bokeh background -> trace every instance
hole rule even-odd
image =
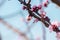
[[[10,24],[15,28],[16,28],[25,33],[27,30],[28,25],[31,25],[32,27],[30,30],[30,32],[26,34],[30,39],[31,40],[31,39],[36,40],[37,37],[41,39],[39,40],[44,40],[43,33],[45,36],[45,40],[57,40],[56,37],[56,33],[54,32],[50,32],[50,30],[44,26],[41,22],[38,22],[32,25],[32,20],[28,23],[30,24],[27,24],[23,21],[20,19],[25,18],[26,21],[26,15],[27,17],[28,13],[27,11],[22,9],[22,7],[23,5],[18,2],[20,1],[16,0],[2,0],[4,1],[2,5],[0,5],[0,17],[4,19],[4,20]],[[0,32],[2,40],[25,40],[20,36],[18,35],[20,34],[17,34],[11,30],[9,29],[4,25],[2,24],[4,23],[0,23]],[[49,0],[50,3],[49,3],[48,7],[44,9],[47,13],[47,17],[48,15],[49,17],[51,21],[51,22],[55,20],[56,20],[60,21],[60,9],[57,5],[53,3]],[[31,6],[35,5],[39,5],[40,4],[40,0],[32,0],[31,4],[33,5]],[[0,0],[0,1],[1,2],[3,1]],[[42,0],[44,1],[46,0]],[[45,30],[45,31],[44,32],[44,30]]]

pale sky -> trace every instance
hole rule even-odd
[[[5,3],[1,6],[0,7],[0,15],[2,18],[13,26],[15,27],[13,28],[16,28],[22,31],[23,32],[25,32],[27,28],[26,24],[22,21],[20,20],[22,17],[22,14],[26,15],[24,16],[23,16],[25,19],[28,14],[26,13],[29,13],[25,10],[26,11],[22,10],[22,5],[16,0],[9,0],[11,1],[5,0]],[[5,27],[1,22],[0,25],[0,31],[2,38],[2,40],[22,40],[24,39],[19,39],[19,35],[15,33],[11,30],[7,28],[6,29],[6,25]],[[59,15],[60,11],[60,8],[50,1],[50,3],[47,8],[45,8],[46,13],[47,11],[47,17],[48,15],[51,20],[51,22],[55,20],[56,20],[60,21],[60,13]],[[33,35],[32,38],[34,38],[34,40],[35,40],[37,36],[41,38],[41,40],[43,40],[42,37],[43,32],[42,31],[42,26],[41,22],[37,22],[39,23],[34,24],[30,31],[31,31],[32,35]],[[56,36],[55,32],[52,32],[50,33],[48,28],[45,27],[46,31],[46,40],[56,40],[55,36]],[[35,1],[36,0],[32,0],[31,4],[32,2],[32,5],[38,5],[39,4],[39,0]],[[30,34],[28,32],[27,35],[30,39],[31,38]],[[46,0],[44,0],[44,1],[45,1]],[[10,16],[12,17],[9,17]],[[44,28],[44,25],[43,26]]]

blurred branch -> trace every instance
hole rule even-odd
[[[8,28],[12,30],[16,33],[17,33],[21,36],[25,38],[27,40],[28,40],[28,37],[23,33],[17,29],[16,28],[12,28],[14,27],[12,26],[8,23],[2,19],[1,21],[0,19],[1,24],[2,23]]]
[[[2,0],[0,3],[0,7],[3,6],[3,5],[6,1],[7,0]]]
[[[60,7],[60,0],[51,0],[51,1]]]
[[[29,5],[31,1],[31,0],[29,0],[28,3]]]

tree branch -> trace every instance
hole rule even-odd
[[[28,37],[26,36],[27,35],[15,28],[12,27],[14,26],[12,26],[8,23],[2,19],[1,21],[0,19],[1,23],[2,23],[8,28],[12,30],[16,33],[17,33],[21,36],[25,38],[27,40],[28,40]]]
[[[34,17],[34,18],[37,18],[39,21],[41,21],[46,27],[49,27],[49,25],[51,25],[50,19],[46,16],[46,18],[43,18],[41,16],[35,12],[35,13],[31,11],[31,5],[28,4],[28,5],[25,5],[27,8],[26,8],[27,9],[30,16]],[[55,32],[60,32],[60,30],[58,28],[53,29],[53,31],[55,31]],[[31,0],[29,0],[29,3],[31,2]],[[56,1],[54,0],[55,2],[58,2],[58,1]],[[40,17],[36,16],[39,15]],[[24,3],[23,3],[24,6]],[[52,0],[53,1],[53,0]],[[60,2],[59,2],[60,3]],[[37,14],[37,15],[36,14]]]

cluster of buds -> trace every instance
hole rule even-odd
[[[39,5],[37,6],[39,10],[42,8],[42,5]]]
[[[42,11],[41,14],[40,14],[42,18],[45,18],[46,16],[46,12]]]
[[[58,24],[60,25],[60,23],[57,22],[54,22],[52,23],[50,22],[50,20],[48,16],[46,16],[46,13],[44,12],[41,13],[40,14],[38,13],[39,9],[41,11],[42,10],[42,5],[43,7],[47,7],[49,3],[48,0],[46,0],[47,1],[39,5],[39,6],[34,6],[31,8],[30,2],[31,2],[31,0],[28,1],[28,3],[25,2],[25,1],[22,1],[22,0],[19,1],[24,5],[23,8],[25,10],[26,9],[28,10],[29,13],[29,16],[27,17],[27,21],[30,21],[32,19],[32,15],[34,18],[38,18],[34,20],[35,22],[38,21],[38,20],[41,21],[42,18],[44,24],[45,24],[46,27],[48,27],[54,31],[57,32],[58,29],[60,31],[58,28],[59,27]],[[38,14],[36,15],[36,14]],[[44,11],[44,10],[43,10]],[[37,15],[38,15],[38,16]],[[54,24],[55,23],[55,24]],[[50,26],[49,26],[50,25]]]
[[[42,8],[42,5],[38,5],[40,6],[33,6],[31,10],[32,12],[36,12]]]
[[[25,6],[23,6],[23,10],[24,10],[28,7]]]
[[[50,19],[47,15],[44,19],[46,21],[49,23],[50,23]]]
[[[42,4],[44,5],[42,6],[47,7],[49,3],[48,0],[45,0],[47,1]]]
[[[50,30],[53,31],[57,31],[58,27],[60,26],[60,22],[56,21],[54,21],[54,23],[53,21],[49,27]]]
[[[49,3],[48,0],[45,1],[47,2],[44,2],[44,3],[37,6],[36,5],[31,8],[30,10],[33,12],[39,12],[37,11],[42,9],[42,5],[44,5],[44,7],[47,7],[48,3]],[[46,14],[47,13],[43,12],[40,14],[42,18],[44,18],[46,21],[50,20],[46,15]],[[27,6],[23,6],[23,10],[27,9],[28,7]],[[39,15],[39,14],[38,13],[38,15]]]
[[[46,16],[46,12],[42,11],[42,13],[40,14],[43,19],[48,22],[50,22],[50,20],[48,16]]]

